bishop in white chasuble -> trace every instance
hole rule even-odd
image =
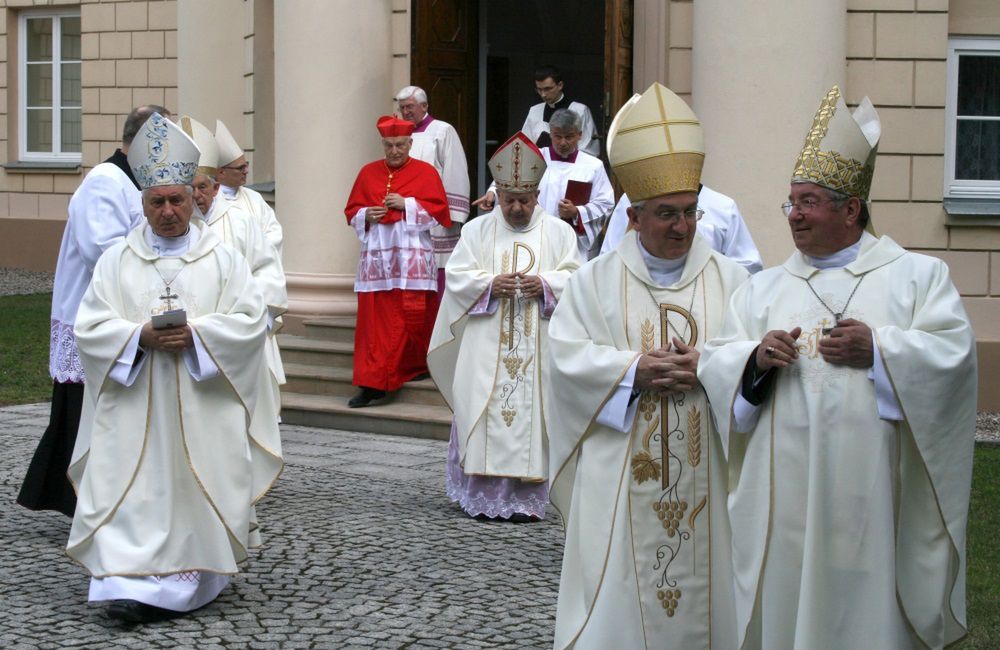
[[[566,520],[566,543],[557,614],[555,648],[729,648],[734,641],[729,562],[729,529],[726,513],[726,468],[703,390],[664,393],[641,391],[629,407],[631,421],[621,427],[609,426],[601,416],[622,391],[622,384],[638,357],[677,340],[699,349],[721,324],[728,297],[747,275],[737,264],[712,251],[704,240],[695,236],[679,279],[665,286],[652,279],[635,232],[628,233],[618,249],[585,265],[570,281],[550,325],[551,357],[542,381],[546,391],[546,420],[550,443],[551,500]]]

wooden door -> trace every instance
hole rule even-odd
[[[465,0],[412,0],[412,36],[411,83],[427,91],[430,114],[454,126],[462,142],[469,165],[470,179],[475,179],[478,127],[478,3]]]
[[[633,0],[606,0],[605,9],[605,66],[604,77],[605,95],[603,104],[604,112],[604,127],[601,132],[605,134],[614,116],[624,103],[631,97],[633,90],[632,44],[633,40]]]

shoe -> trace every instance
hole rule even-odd
[[[128,599],[113,600],[107,607],[107,616],[128,623],[143,623],[163,621],[183,616],[186,612],[171,610]]]
[[[533,523],[540,522],[541,518],[537,516],[523,513],[514,513],[506,520],[512,523]]]
[[[384,398],[387,392],[380,390],[366,387],[362,387],[360,393],[349,400],[348,405],[349,408],[359,408],[369,406],[372,402]]]
[[[431,378],[431,376],[428,372],[424,372],[410,379],[410,381],[419,381],[426,380]]]

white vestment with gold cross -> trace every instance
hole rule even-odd
[[[468,312],[485,295],[496,275],[515,272],[540,276],[554,298],[558,299],[569,276],[579,265],[575,233],[569,226],[537,206],[526,228],[515,229],[505,221],[498,205],[490,214],[474,219],[463,228],[462,236],[446,267],[446,287],[430,345],[428,369],[454,412],[463,470],[466,474],[518,478],[530,481],[546,481],[548,466],[542,412],[540,365],[546,351],[548,319],[541,313],[541,298],[501,298],[494,314],[470,316]]]
[[[732,648],[735,641],[726,506],[726,468],[703,390],[664,396],[641,393],[632,429],[624,433],[598,423],[597,417],[639,355],[660,347],[675,337],[700,349],[721,325],[728,298],[747,275],[739,265],[712,250],[704,239],[696,236],[679,280],[669,287],[657,286],[646,267],[635,233],[628,233],[615,251],[592,261],[571,278],[549,328],[551,356],[543,376],[546,393],[546,421],[550,444],[551,500],[565,518],[566,540],[555,631],[555,648]]]

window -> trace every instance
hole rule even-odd
[[[19,17],[19,158],[23,161],[79,162],[81,157],[82,132],[81,127],[81,43],[79,10],[70,10],[22,13]]]
[[[945,163],[945,197],[957,198],[1000,200],[1000,38],[959,38],[950,38],[947,63],[946,136]]]

